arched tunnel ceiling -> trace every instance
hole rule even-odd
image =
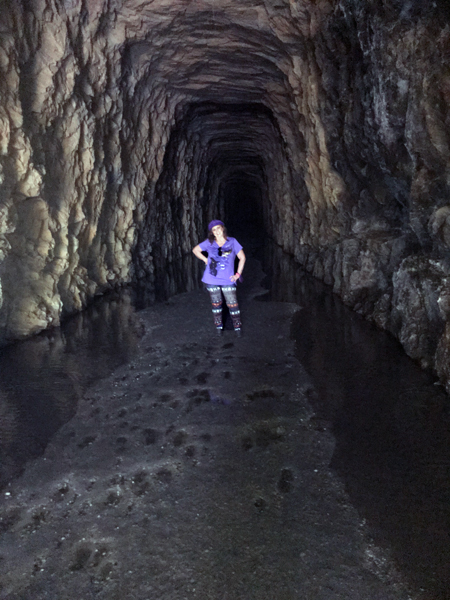
[[[268,100],[277,87],[284,92],[286,88],[286,73],[292,60],[288,39],[295,45],[297,54],[299,49],[299,21],[291,15],[284,2],[278,6],[279,16],[270,14],[275,10],[270,3],[232,2],[224,3],[211,1],[207,3],[194,0],[188,3],[174,3],[157,24],[153,12],[151,16],[151,26],[146,41],[131,42],[126,46],[125,54],[136,81],[141,81],[144,86],[151,88],[162,83],[166,93],[191,97],[193,101],[225,101],[233,103],[261,101],[264,97]],[[326,14],[325,6],[331,11],[331,3],[324,2],[319,10]],[[314,3],[307,3],[302,10],[315,9]],[[277,20],[282,18],[281,27],[277,27]]]
[[[283,2],[278,5],[247,3],[206,3],[193,1],[178,8],[172,6],[156,25],[154,20],[146,40],[126,41],[122,51],[126,73],[124,77],[129,90],[129,99],[140,108],[140,104],[159,108],[161,101],[172,116],[177,116],[192,104],[218,103],[234,105],[264,104],[274,115],[290,120],[285,129],[294,129],[297,109],[294,90],[289,78],[295,68],[300,68],[291,52],[291,44],[295,45],[295,54],[304,53],[304,41],[297,28],[301,22],[307,35],[311,35],[310,27],[306,27],[308,8],[324,17],[331,8],[329,3],[323,2],[320,11],[314,5],[301,7],[294,16]]]
[[[435,368],[444,380],[450,380],[449,272],[450,250],[450,81],[446,65],[450,58],[450,13],[444,0],[426,4],[417,0],[258,0],[3,0],[0,54],[0,340],[16,339],[60,322],[61,316],[81,309],[98,293],[140,277],[153,278],[156,270],[189,254],[191,247],[201,239],[208,219],[226,213],[227,195],[241,183],[261,206],[261,224],[267,234],[309,271],[333,287],[349,305],[398,336],[410,355]],[[414,284],[417,272],[425,285]]]

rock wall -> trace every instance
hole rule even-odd
[[[0,341],[21,338],[59,322],[62,316],[83,308],[95,294],[143,276],[170,289],[160,275],[182,265],[184,286],[194,286],[197,267],[185,257],[204,234],[206,223],[212,216],[264,228],[268,235],[317,277],[329,284],[349,305],[398,337],[410,356],[435,369],[444,382],[450,381],[450,276],[449,255],[450,233],[450,130],[449,11],[444,0],[423,5],[417,0],[262,0],[258,2],[243,0],[3,0],[1,11],[0,58]]]
[[[327,136],[327,145],[333,166],[343,179],[351,201],[351,222],[347,236],[328,251],[312,248],[307,259],[302,248],[301,258],[313,272],[330,283],[348,304],[397,336],[409,355],[420,361],[423,366],[435,368],[444,381],[449,377],[449,244],[449,203],[450,161],[449,114],[450,74],[447,66],[450,53],[450,9],[444,1],[426,4],[411,2],[342,2],[323,33],[324,43],[318,45],[316,54],[322,77],[321,113]]]

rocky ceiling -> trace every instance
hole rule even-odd
[[[449,193],[450,171],[450,13],[446,1],[386,0],[2,0],[0,27],[0,328],[2,341],[20,338],[60,322],[60,317],[83,308],[94,295],[138,277],[155,278],[155,272],[183,258],[202,237],[209,218],[219,216],[261,229],[309,271],[333,287],[346,303],[398,337],[410,355],[436,370],[443,381],[450,381],[450,210]]]

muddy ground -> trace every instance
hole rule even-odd
[[[240,293],[245,336],[239,339],[229,330],[219,339],[213,329],[208,296],[200,290],[182,294],[138,313],[143,328],[136,357],[89,387],[79,401],[75,415],[54,435],[42,456],[28,462],[22,475],[3,489],[0,507],[0,598],[11,600],[133,600],[405,600],[412,597],[385,551],[373,545],[363,522],[351,504],[342,483],[329,466],[334,449],[334,438],[329,430],[318,422],[311,407],[312,384],[295,355],[290,332],[292,315],[303,308],[295,304],[259,301],[261,273],[256,263],[246,270],[250,274]]]

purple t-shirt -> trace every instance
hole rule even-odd
[[[207,239],[199,244],[200,249],[208,253],[208,260],[202,280],[204,283],[212,285],[235,285],[230,281],[230,277],[235,274],[234,267],[236,254],[243,248],[235,238],[229,237],[220,249],[215,239],[212,243]]]

